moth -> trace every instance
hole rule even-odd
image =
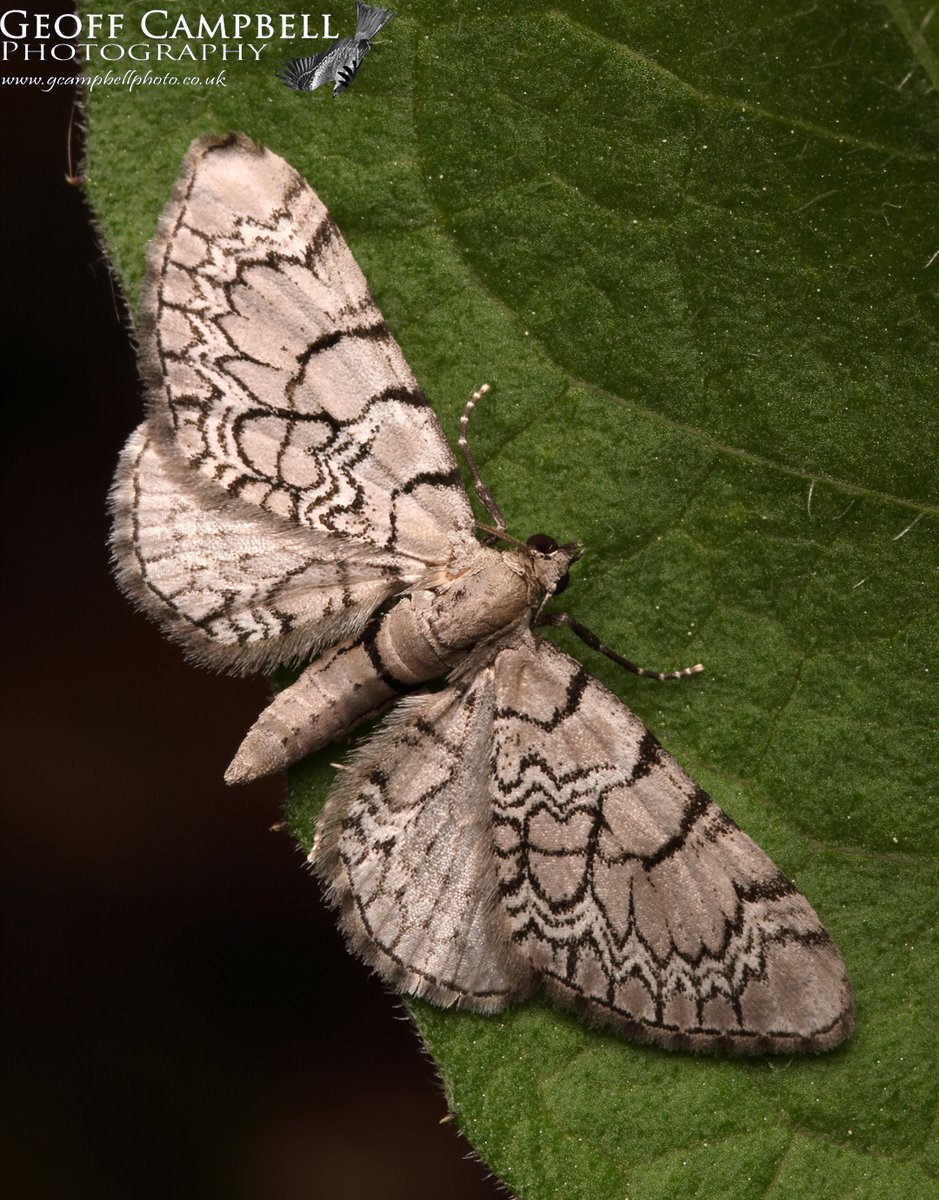
[[[276,73],[276,77],[293,90],[310,92],[326,83],[334,82],[333,97],[350,86],[376,35],[396,14],[394,10],[370,6],[361,0],[356,1],[356,30],[353,37],[340,40],[328,50],[317,55],[292,59]]]
[[[827,1050],[852,1028],[851,996],[842,958],[811,906],[771,861],[683,770],[625,705],[535,627],[564,620],[539,615],[583,550],[538,534],[524,544],[511,538],[466,446],[469,401],[459,441],[493,526],[477,525],[454,455],[335,224],[311,188],[284,160],[240,134],[195,140],[150,248],[138,342],[148,413],[122,453],[112,492],[114,562],[123,591],[199,664],[239,673],[314,658],[296,681],[272,700],[243,741],[225,776],[233,784],[279,771],[394,704],[390,714],[342,772],[320,819],[311,858],[352,948],[394,987],[445,1006],[495,1013],[538,990],[597,1026],[672,1049],[753,1053]]]

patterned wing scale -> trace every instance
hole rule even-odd
[[[312,860],[332,902],[341,910],[343,928],[354,950],[396,987],[442,1004],[495,1012],[530,993],[538,978],[513,945],[505,912],[499,903],[491,837],[487,782],[493,711],[492,674],[484,671],[468,684],[402,701],[381,732],[356,755],[320,818]]]
[[[324,207],[304,181],[280,158],[241,136],[197,139],[150,248],[148,276],[143,295],[140,358],[149,396],[149,420],[126,451],[114,494],[114,549],[124,587],[199,659],[246,670],[291,658],[359,629],[372,608],[416,580],[442,576],[472,538],[473,514],[443,433],[372,300],[361,272]],[[195,558],[196,540],[221,563],[231,585],[214,595]],[[173,509],[166,539],[159,536],[167,504]],[[282,581],[275,568],[284,559],[291,573]],[[246,578],[237,578],[236,561],[244,565]],[[166,481],[180,492],[174,505]],[[264,597],[265,578],[274,594]]]
[[[419,578],[412,560],[352,544],[343,558],[335,559],[334,537],[293,526],[253,506],[192,489],[192,473],[159,450],[145,423],[133,434],[122,453],[111,497],[115,518],[112,540],[119,581],[126,592],[200,663],[238,671],[260,669],[284,661],[301,659],[359,630],[390,591]]]
[[[558,1002],[629,1037],[674,1048],[752,1053],[823,1050],[841,1042],[852,1026],[850,992],[841,956],[810,905],[769,859],[677,765],[633,714],[574,661],[552,644],[527,635],[494,662],[496,701],[492,774],[494,837],[503,899],[517,945],[544,976],[546,992]]]
[[[144,293],[143,363],[150,388],[150,414],[177,451],[206,481],[301,526],[344,535],[427,562],[447,562],[453,533],[472,531],[472,514],[452,455],[435,418],[370,295],[364,277],[321,202],[296,172],[277,156],[233,134],[223,142],[203,138],[190,149],[184,174],[151,246],[148,284]]]
[[[326,808],[313,857],[354,949],[395,986],[448,1005],[490,1012],[528,994],[541,979],[551,999],[631,1038],[676,1049],[754,1053],[825,1050],[843,1040],[852,1026],[850,994],[841,957],[811,907],[761,850],[699,789],[630,712],[567,654],[526,632],[471,678],[437,695],[413,698],[360,753]]]

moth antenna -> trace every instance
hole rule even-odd
[[[693,666],[674,671],[660,672],[642,667],[625,658],[607,646],[589,629],[575,620],[566,613],[555,613],[542,616],[540,611],[534,623],[538,626],[567,627],[586,644],[591,648],[603,654],[614,662],[638,676],[649,677],[661,681],[680,679],[702,672],[705,668],[699,662]]]
[[[527,543],[520,541],[507,533],[504,526],[500,528],[494,528],[476,521],[475,528],[487,535],[488,539],[499,540],[517,547],[527,552],[529,549]]]
[[[505,519],[494,498],[482,479],[477,465],[469,448],[467,437],[467,432],[470,416],[479,400],[490,391],[490,385],[484,384],[471,395],[460,420],[459,447],[472,477],[475,491],[480,501],[493,520],[497,530],[485,530],[502,538],[507,527]],[[478,528],[485,529],[484,525]]]

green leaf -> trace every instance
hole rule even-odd
[[[593,1032],[536,1001],[490,1019],[409,1006],[442,1075],[453,1112],[475,1147],[522,1200],[839,1197],[934,1197],[937,1193],[937,936],[936,703],[939,234],[934,218],[939,180],[939,29],[926,2],[820,6],[561,0],[549,6],[424,3],[402,8],[345,96],[289,93],[272,71],[302,47],[272,43],[257,63],[227,63],[227,86],[95,87],[90,96],[89,189],[112,256],[131,296],[137,294],[146,244],[191,136],[238,127],[282,154],[305,174],[334,213],[406,355],[452,437],[468,392],[487,379],[495,388],[475,417],[475,448],[488,482],[519,536],[541,530],[588,545],[563,605],[628,656],[661,668],[703,660],[706,675],[671,687],[631,678],[565,636],[558,637],[626,701],[810,897],[845,953],[857,996],[857,1033],[829,1056],[742,1062],[667,1054]],[[292,828],[308,845],[336,750],[293,772],[289,806]],[[210,76],[218,63],[176,71]]]

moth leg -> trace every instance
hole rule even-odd
[[[567,627],[587,645],[638,676],[648,677],[663,681],[683,678],[703,671],[703,665],[699,663],[687,668],[673,671],[661,672],[642,667],[623,657],[600,641],[592,631],[575,620],[569,614],[561,612],[539,616],[536,622],[537,626]]]
[[[482,479],[477,465],[468,446],[467,432],[470,416],[476,404],[490,389],[489,384],[483,384],[469,399],[460,420],[460,432],[458,444],[474,482],[474,489],[480,501],[492,518],[495,525],[500,533],[507,529],[505,518],[492,495]]]

